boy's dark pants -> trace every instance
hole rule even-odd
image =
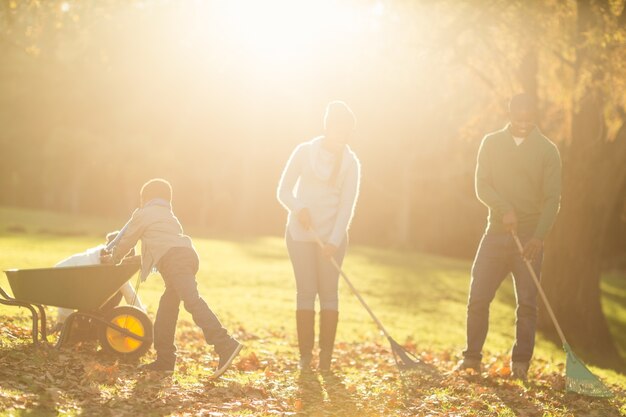
[[[158,360],[173,364],[176,359],[176,348],[174,341],[180,302],[182,301],[186,310],[191,314],[194,321],[202,330],[207,343],[214,345],[217,353],[226,347],[231,339],[226,330],[222,326],[218,319],[198,293],[196,280],[195,276],[199,267],[199,261],[196,252],[190,248],[181,247],[171,249],[160,259],[158,267],[165,284],[165,291],[161,297],[154,325],[154,344]]]
[[[514,283],[517,306],[516,313],[516,340],[512,352],[512,362],[530,362],[534,349],[537,314],[537,288],[522,258],[510,233],[490,233],[483,236],[472,268],[472,277],[468,304],[467,319],[467,348],[463,353],[465,358],[481,360],[482,356],[481,352],[488,332],[489,308],[498,288],[504,279],[512,272]],[[531,263],[538,277],[540,274],[543,252]],[[520,236],[520,240],[524,244],[531,238]]]

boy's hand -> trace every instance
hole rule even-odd
[[[302,208],[297,214],[297,218],[302,227],[306,230],[307,230],[311,229],[312,225],[312,220],[308,208]]]

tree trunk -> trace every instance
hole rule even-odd
[[[615,346],[602,310],[600,286],[602,254],[612,213],[619,202],[619,193],[625,177],[626,139],[623,128],[614,142],[607,141],[602,116],[602,102],[598,91],[586,95],[581,104],[579,112],[574,115],[572,127],[573,135],[571,144],[563,149],[563,197],[559,217],[547,247],[544,271],[544,287],[566,336],[573,347],[585,357],[605,366],[623,365]],[[541,314],[539,327],[554,334],[554,329],[546,314]]]
[[[613,367],[624,367],[624,361],[617,352],[602,308],[600,285],[604,247],[608,239],[611,216],[619,202],[621,190],[626,179],[626,130],[623,125],[613,141],[608,139],[604,115],[604,94],[599,86],[603,74],[596,69],[606,58],[599,49],[587,41],[588,37],[602,33],[604,22],[600,12],[591,1],[578,0],[577,5],[575,84],[587,91],[573,108],[571,143],[562,149],[564,168],[561,212],[547,249],[545,267],[545,287],[568,340],[577,350],[598,364]],[[552,329],[544,313],[540,318],[540,328]],[[585,76],[590,70],[593,74],[591,81]]]

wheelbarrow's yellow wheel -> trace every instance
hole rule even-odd
[[[140,357],[149,350],[153,340],[153,330],[152,323],[147,315],[142,311],[137,308],[130,306],[117,306],[106,317],[107,322],[123,328],[136,335],[144,338],[146,340],[138,340],[117,330],[111,326],[103,325],[100,334],[100,341],[104,350],[108,352],[127,357]]]

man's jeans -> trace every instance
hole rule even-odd
[[[163,278],[165,285],[165,291],[161,297],[154,325],[154,344],[158,360],[174,364],[176,357],[176,348],[174,341],[180,302],[182,301],[186,310],[191,314],[194,321],[202,330],[207,343],[215,346],[215,350],[220,354],[220,349],[228,345],[230,338],[218,319],[198,293],[195,275],[198,271],[199,263],[198,256],[192,248],[179,247],[170,249],[162,258],[159,263],[159,271]]]
[[[489,308],[498,288],[504,279],[512,272],[517,303],[516,316],[516,339],[512,353],[512,362],[529,362],[532,356],[534,347],[537,315],[537,289],[524,261],[520,255],[513,237],[508,233],[492,233],[483,235],[472,269],[472,277],[468,304],[467,325],[467,348],[463,353],[465,358],[481,360],[482,356],[481,352],[488,332]],[[533,268],[539,277],[541,267],[543,252],[532,262]],[[531,237],[519,236],[523,246]]]

